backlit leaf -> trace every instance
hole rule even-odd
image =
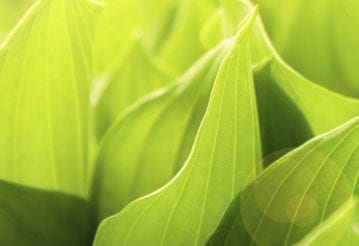
[[[117,70],[106,76],[112,76],[109,78],[104,77],[102,83],[104,88],[102,94],[99,86],[100,82],[97,83],[97,87],[93,95],[93,99],[96,128],[97,137],[99,140],[115,119],[123,113],[125,109],[142,97],[158,88],[163,87],[171,80],[169,75],[157,64],[153,60],[143,46],[144,46],[140,40],[137,40],[135,45],[130,50],[123,63],[117,69]]]
[[[90,82],[91,70],[90,41],[91,29],[91,16],[95,6],[91,3],[85,1],[59,0],[49,0],[47,1],[37,1],[1,46],[0,59],[0,177],[5,180],[35,187],[63,191],[73,194],[84,195],[86,190],[85,185],[85,173],[87,161],[88,107],[88,86]]]
[[[248,38],[248,33],[257,13],[252,12],[245,21],[230,51],[224,60],[219,71],[211,96],[208,108],[199,130],[191,153],[179,174],[166,185],[157,191],[130,204],[116,215],[105,220],[100,226],[95,241],[95,245],[138,245],[144,242],[148,245],[202,245],[215,228],[223,211],[237,192],[241,189],[256,176],[256,166],[260,158],[259,137],[255,98],[252,77]]]
[[[83,208],[85,207],[85,201],[80,198],[55,192],[51,192],[29,188],[0,181],[0,245],[30,246],[43,245],[85,245],[90,242],[86,229],[86,212]]]
[[[117,120],[107,133],[101,145],[97,159],[94,183],[92,192],[99,219],[114,214],[119,211],[132,200],[149,193],[159,188],[171,179],[181,167],[188,155],[199,126],[206,109],[209,97],[220,63],[229,47],[228,43],[223,43],[211,51],[194,65],[188,72],[172,85],[147,97],[139,102]],[[172,144],[167,144],[170,138]],[[117,187],[121,187],[120,193]]]
[[[358,71],[359,61],[359,33],[358,29],[359,19],[359,2],[355,0],[332,0],[328,1],[314,0],[253,0],[260,5],[260,10],[267,28],[276,48],[286,61],[303,75],[317,83],[334,90],[350,96],[359,96],[359,75]]]
[[[357,183],[359,170],[357,165],[359,158],[358,144],[359,134],[359,122],[357,118],[332,131],[313,139],[280,159],[260,175],[254,183],[241,192],[232,204],[217,231],[211,239],[209,245],[236,245],[240,244],[251,245],[336,245],[345,239],[344,235],[353,230],[351,223],[357,201],[358,189]]]

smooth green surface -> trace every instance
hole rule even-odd
[[[200,36],[199,32],[209,16],[215,11],[216,5],[213,0],[199,0],[195,1],[189,0],[183,0],[179,2],[172,25],[169,30],[168,34],[159,50],[159,59],[167,65],[168,69],[175,74],[179,74],[187,70],[206,50],[200,42]]]
[[[144,46],[143,41],[137,39],[134,46],[130,50],[125,59],[125,62],[121,65],[111,74],[99,79],[104,80],[96,82],[97,87],[92,96],[94,107],[94,118],[97,139],[101,139],[103,135],[108,129],[114,121],[117,118],[130,106],[142,97],[151,92],[167,85],[171,80],[170,76],[161,68],[159,64],[156,64]],[[99,86],[104,88],[100,90]]]
[[[209,105],[195,140],[194,146],[184,166],[177,176],[166,185],[157,191],[130,204],[118,214],[105,220],[100,226],[95,239],[95,245],[139,245],[144,242],[148,245],[202,245],[215,228],[221,216],[223,209],[227,207],[234,195],[256,176],[258,163],[260,159],[259,133],[253,82],[251,74],[251,66],[248,43],[248,34],[257,12],[249,14],[230,51],[222,63],[210,98]]]
[[[289,64],[305,76],[319,84],[344,94],[357,97],[359,96],[359,75],[358,71],[359,61],[359,34],[358,30],[359,18],[359,2],[355,0],[330,0],[326,1],[318,0],[254,0],[252,1],[259,4],[261,13],[265,24],[274,43],[279,52]]]
[[[243,19],[254,5],[246,0],[239,1],[237,0],[220,0],[220,6],[205,23],[202,28],[200,34],[200,38],[203,45],[208,48],[212,47],[225,39],[233,37],[237,32],[241,25]],[[250,40],[251,58],[253,67],[265,62],[272,57],[272,52],[268,46],[267,41],[264,37],[264,31],[261,29],[260,18],[257,18],[256,22],[252,29],[250,36]]]
[[[315,138],[277,161],[270,167],[242,192],[238,196],[227,212],[219,228],[210,241],[209,245],[291,245],[295,243],[299,245],[336,245],[342,239],[346,232],[352,230],[351,224],[353,209],[356,204],[358,189],[357,185],[359,152],[358,146],[359,130],[359,122],[356,118],[330,132]]]
[[[0,245],[154,245],[337,245],[350,246],[359,245],[359,209],[357,199],[359,120],[359,101],[349,96],[359,96],[357,11],[359,4],[353,0],[344,1],[296,0],[197,0],[0,0],[0,41],[12,30],[0,47]],[[259,15],[253,12],[247,16],[255,4],[259,4]]]
[[[35,2],[34,0],[1,0],[0,3],[0,42],[5,39],[6,36],[25,12],[31,5],[31,4]]]
[[[98,18],[96,26],[96,37],[94,45],[94,53],[96,73],[101,75],[108,73],[117,68],[122,62],[128,51],[134,44],[138,38],[144,36],[146,41],[146,45],[154,52],[157,50],[157,46],[163,41],[163,35],[167,35],[168,29],[172,22],[171,17],[176,8],[177,0],[168,0],[164,1],[160,0],[130,0],[126,1],[120,0],[113,0],[104,5],[104,9]]]
[[[290,148],[294,148],[314,136],[321,134],[334,128],[356,116],[359,115],[359,101],[340,95],[318,86],[312,82],[307,80],[300,75],[288,66],[277,57],[274,57],[263,69],[256,73],[255,78],[256,89],[261,126],[261,131],[264,157],[275,152]]]
[[[84,199],[55,192],[51,192],[35,189],[0,181],[0,245],[32,246],[47,245],[61,246],[66,245],[71,245],[75,246],[88,244],[90,239],[87,234],[86,221],[86,202]]]
[[[87,162],[88,102],[88,86],[90,82],[91,71],[90,40],[85,38],[90,33],[92,4],[83,1],[61,0],[50,0],[46,1],[37,1],[1,47],[0,54],[0,112],[1,116],[0,127],[0,178],[29,186],[61,191],[84,196],[86,191],[85,182],[85,173]]]
[[[113,215],[134,199],[147,194],[159,188],[171,179],[178,171],[187,157],[192,146],[194,138],[206,109],[210,93],[220,64],[225,54],[228,50],[228,44],[223,43],[211,51],[201,59],[182,77],[171,86],[150,95],[135,105],[115,122],[106,135],[101,145],[97,159],[94,182],[92,192],[94,205],[100,219]],[[117,187],[121,187],[120,193]]]

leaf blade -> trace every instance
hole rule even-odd
[[[195,146],[186,164],[180,173],[166,185],[156,192],[149,195],[132,203],[118,214],[106,220],[100,227],[95,240],[95,245],[112,244],[137,244],[144,240],[150,245],[154,245],[170,243],[175,245],[192,244],[200,244],[204,242],[210,232],[214,227],[223,209],[227,204],[233,194],[231,190],[232,182],[227,180],[225,187],[218,187],[218,182],[224,181],[226,176],[231,174],[233,166],[238,164],[239,160],[233,160],[233,151],[243,149],[238,146],[234,147],[232,142],[234,126],[232,121],[231,126],[227,126],[229,130],[225,131],[219,116],[223,107],[227,114],[222,116],[232,119],[235,111],[240,109],[233,107],[234,93],[233,87],[240,83],[248,94],[238,98],[246,113],[238,115],[251,118],[247,130],[238,134],[248,141],[238,142],[242,146],[254,146],[251,152],[238,157],[243,161],[249,159],[251,164],[238,171],[241,177],[236,180],[236,190],[240,190],[247,181],[255,176],[257,163],[252,160],[259,158],[259,151],[257,143],[257,134],[253,135],[251,129],[256,130],[256,118],[252,119],[251,99],[253,103],[254,90],[251,85],[250,61],[249,56],[248,44],[245,36],[254,20],[256,13],[252,13],[248,18],[231,51],[223,63],[215,84],[207,112],[197,136]],[[213,147],[212,139],[215,139],[217,134],[212,130],[213,124],[217,126],[219,132],[215,152],[211,158],[207,154]],[[231,149],[226,151],[216,148],[227,141],[231,143]],[[238,74],[231,72],[230,68],[234,67],[240,63]],[[226,159],[232,164],[224,167],[218,164]],[[198,191],[188,190],[190,187],[197,187]],[[207,203],[210,198],[214,200],[209,207]],[[136,235],[136,231],[141,233],[141,240]],[[212,173],[213,168],[223,169]],[[238,82],[234,84],[230,84],[231,79]],[[206,164],[212,160],[215,164]],[[243,120],[238,121],[245,125]],[[224,97],[224,91],[228,97]],[[202,176],[205,172],[208,176]],[[191,204],[192,208],[187,207]]]

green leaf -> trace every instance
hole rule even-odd
[[[39,245],[85,245],[89,243],[89,239],[86,233],[85,221],[86,211],[83,209],[86,204],[84,200],[73,196],[61,194],[56,192],[51,192],[35,189],[0,181],[0,239],[0,245],[34,246]]]
[[[339,0],[324,1],[318,0],[289,0],[285,1],[279,0],[255,0],[254,2],[260,4],[260,10],[275,46],[287,62],[297,70],[308,78],[326,87],[350,96],[359,96],[359,74],[357,71],[359,64],[359,51],[358,47],[359,39],[358,27],[359,21],[359,2],[355,0],[349,0],[345,1]]]
[[[328,131],[351,119],[359,114],[359,101],[335,93],[315,84],[305,78],[285,63],[272,45],[265,31],[260,19],[258,17],[252,32],[252,39],[254,43],[252,51],[253,54],[264,54],[263,51],[268,50],[271,54],[272,58],[264,57],[255,70],[255,74],[254,79],[255,83],[261,130],[261,136],[265,163],[269,163],[282,155],[291,149],[298,146],[310,138]]]
[[[138,37],[145,36],[145,43],[151,50],[155,51],[160,42],[163,38],[164,32],[167,32],[168,26],[172,22],[170,18],[176,5],[177,0],[168,0],[164,1],[160,0],[110,0],[98,18],[96,30],[96,37],[94,45],[94,53],[96,72],[101,75],[116,67],[121,64],[127,52],[133,45]]]
[[[253,64],[255,65],[255,75],[254,79],[255,83],[261,130],[261,135],[265,165],[278,158],[293,148],[298,146],[310,138],[330,130],[340,125],[359,114],[359,101],[342,96],[317,85],[302,76],[285,63],[272,45],[267,35],[260,18],[258,18],[251,32],[251,51]],[[208,24],[204,29],[202,35],[209,35],[208,39],[214,36],[205,33],[220,33],[224,37],[230,35],[233,31],[244,12],[254,6],[245,0],[240,1],[232,0],[221,0],[222,7],[216,15],[214,20],[210,20]],[[206,41],[215,43],[215,41],[208,40]]]
[[[105,87],[101,95],[97,95],[101,92],[99,87],[100,83],[96,82],[97,88],[94,90],[93,99],[96,128],[97,138],[100,139],[105,132],[118,116],[122,114],[127,107],[128,107],[146,94],[166,85],[171,80],[169,75],[159,67],[159,65],[155,63],[143,46],[142,42],[138,40],[127,56],[122,65],[117,68],[117,71],[113,72],[111,78],[103,78],[101,87]]]
[[[356,118],[328,133],[315,138],[283,157],[271,166],[241,193],[237,197],[228,210],[220,226],[210,241],[209,245],[237,245],[241,243],[247,245],[292,245],[296,243],[300,245],[337,245],[342,240],[344,235],[353,230],[351,225],[354,209],[357,203],[358,187],[357,183],[359,170],[357,165],[359,158],[358,144],[359,134],[359,119]]]
[[[33,0],[1,0],[0,3],[0,43],[20,19],[25,12],[31,5],[35,1]]]
[[[301,144],[312,137],[321,134],[334,128],[354,117],[359,115],[359,101],[339,95],[324,88],[316,85],[312,82],[307,80],[289,67],[277,57],[273,59],[260,71],[255,76],[255,80],[261,126],[261,131],[263,148],[263,152],[265,156],[274,152],[289,148],[293,148]]]
[[[224,39],[231,37],[236,34],[241,25],[241,21],[254,6],[245,0],[237,1],[239,0],[220,0],[220,6],[207,21],[202,28],[200,34],[201,41],[204,46],[208,48],[212,47]],[[251,50],[251,56],[253,65],[256,66],[266,61],[273,56],[271,50],[268,46],[260,25],[260,21],[259,17],[252,29],[250,36]]]
[[[107,133],[101,145],[97,159],[93,191],[93,200],[99,219],[115,214],[134,199],[149,193],[159,188],[167,182],[178,172],[188,155],[207,106],[211,90],[220,64],[229,47],[228,43],[223,43],[211,51],[201,59],[185,74],[172,85],[147,97],[139,102],[118,119]],[[122,187],[119,193],[117,187]],[[167,143],[170,139],[171,144]]]
[[[199,0],[195,1],[189,0],[180,1],[173,21],[173,25],[171,26],[167,35],[159,51],[159,57],[162,62],[167,65],[169,70],[176,74],[180,74],[188,69],[200,56],[204,54],[206,50],[201,43],[200,38],[200,31],[210,15],[215,11],[216,4],[211,0]]]
[[[230,51],[224,60],[219,71],[210,99],[209,105],[199,130],[191,153],[179,174],[166,185],[157,191],[130,204],[116,215],[105,220],[100,226],[95,241],[95,245],[138,245],[144,242],[148,245],[202,245],[215,228],[220,219],[222,213],[236,193],[256,176],[256,166],[260,158],[259,138],[254,89],[252,78],[248,38],[248,33],[255,19],[256,11],[253,11],[246,19]]]
[[[92,11],[97,7],[86,1],[58,0],[37,1],[1,46],[0,55],[0,112],[1,116],[0,127],[0,177],[5,180],[40,188],[62,191],[73,194],[84,195],[86,190],[85,183],[85,171],[87,163],[88,107],[88,87],[91,75],[90,36]]]
[[[258,17],[251,33],[251,47],[252,61],[256,68],[254,78],[256,89],[257,100],[261,126],[261,135],[265,162],[269,163],[284,154],[291,149],[296,147],[312,137],[330,130],[340,125],[359,114],[359,101],[339,95],[319,86],[314,85],[314,83],[305,78],[285,63],[271,43],[264,29],[261,19]],[[240,1],[232,0],[222,0],[221,3],[222,8],[218,14],[222,21],[216,20],[212,26],[206,26],[207,32],[214,33],[222,33],[222,37],[226,37],[232,33],[241,17],[241,15],[254,5],[245,0]],[[213,23],[212,19],[209,23]],[[221,25],[217,24],[221,21]]]

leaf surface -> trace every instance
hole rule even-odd
[[[20,20],[22,16],[31,5],[35,1],[33,0],[16,0],[18,1],[10,0],[1,0],[0,3],[0,42],[2,41],[15,25],[17,21],[19,21]]]
[[[116,121],[106,135],[101,145],[97,159],[95,177],[92,191],[94,203],[100,219],[113,214],[119,211],[132,200],[149,193],[159,188],[167,182],[178,172],[188,155],[208,103],[210,93],[220,64],[229,48],[228,44],[223,43],[211,51],[201,59],[184,75],[172,85],[148,96],[137,103]],[[117,187],[121,187],[120,193]]]
[[[263,53],[263,51],[269,51],[270,56],[263,56],[262,62],[257,63],[254,77],[259,114],[263,152],[265,159],[264,163],[269,163],[287,152],[291,149],[296,147],[313,137],[328,131],[344,123],[359,114],[359,101],[354,99],[343,96],[318,85],[302,76],[285,62],[277,52],[266,33],[260,18],[258,18],[252,31],[252,39],[253,45],[251,51],[254,57],[260,57],[255,54],[267,54],[267,52]],[[247,1],[243,1],[242,7],[251,6]]]
[[[200,32],[208,17],[215,11],[216,5],[214,1],[210,0],[199,0],[195,1],[189,0],[182,0],[184,1],[179,1],[173,22],[169,29],[159,50],[159,57],[160,61],[167,65],[168,69],[175,74],[181,74],[189,68],[200,56],[204,54],[206,50],[200,41]]]
[[[236,193],[256,176],[256,167],[260,157],[258,126],[249,50],[248,33],[256,15],[253,11],[247,18],[229,53],[224,60],[219,71],[211,96],[208,108],[199,130],[191,153],[179,174],[166,185],[157,191],[130,204],[116,215],[105,220],[100,226],[95,241],[95,245],[139,245],[145,241],[147,245],[202,245],[215,228],[223,211]]]
[[[51,192],[22,186],[0,181],[0,245],[34,246],[39,245],[53,245],[57,246],[66,245],[85,245],[89,243],[88,235],[86,235],[86,229],[85,225],[86,219],[86,213],[84,209],[86,203],[82,198],[78,198],[74,196],[66,195],[56,192]]]
[[[338,92],[357,97],[359,96],[359,74],[356,70],[359,65],[359,33],[357,27],[359,23],[359,2],[355,0],[344,1],[340,0],[323,1],[319,0],[290,0],[286,1],[276,0],[256,0],[252,2],[259,3],[261,13],[271,38],[279,52],[289,64],[306,77],[315,82]]]
[[[336,245],[345,239],[344,235],[353,230],[351,223],[355,207],[357,203],[358,187],[357,183],[359,171],[357,164],[359,159],[358,141],[359,137],[359,122],[356,118],[330,132],[315,138],[281,158],[271,166],[241,193],[237,197],[228,210],[215,234],[210,240],[209,245],[236,245],[240,244],[263,245]]]
[[[260,118],[261,133],[264,157],[272,153],[272,158],[278,157],[290,149],[298,146],[310,138],[328,131],[344,123],[359,114],[359,101],[330,91],[323,87],[317,85],[313,82],[306,79],[290,67],[275,53],[273,57],[263,68],[256,72],[254,77]]]
[[[172,13],[176,7],[176,0],[168,0],[164,1],[160,0],[111,0],[105,7],[103,11],[98,18],[96,30],[96,37],[94,45],[94,52],[96,75],[102,75],[111,72],[112,69],[118,67],[126,56],[127,50],[133,46],[138,38],[144,36],[146,45],[155,51],[158,44],[162,39],[163,33],[167,31],[168,25],[172,24],[171,17]]]
[[[129,53],[122,64],[111,75],[109,73],[110,78],[103,78],[103,92],[101,92],[99,87],[100,83],[97,83],[97,87],[93,92],[93,99],[97,138],[100,139],[113,122],[119,116],[132,104],[148,93],[152,92],[156,89],[166,86],[171,79],[169,75],[160,67],[148,53],[141,41],[142,40],[137,40],[135,45],[131,48]]]
[[[5,180],[40,188],[62,191],[73,194],[84,195],[86,190],[85,185],[85,173],[87,162],[88,106],[88,86],[91,75],[91,58],[90,53],[91,31],[91,16],[96,6],[86,1],[58,0],[37,1],[8,37],[1,47],[0,54],[0,162],[0,177]]]

